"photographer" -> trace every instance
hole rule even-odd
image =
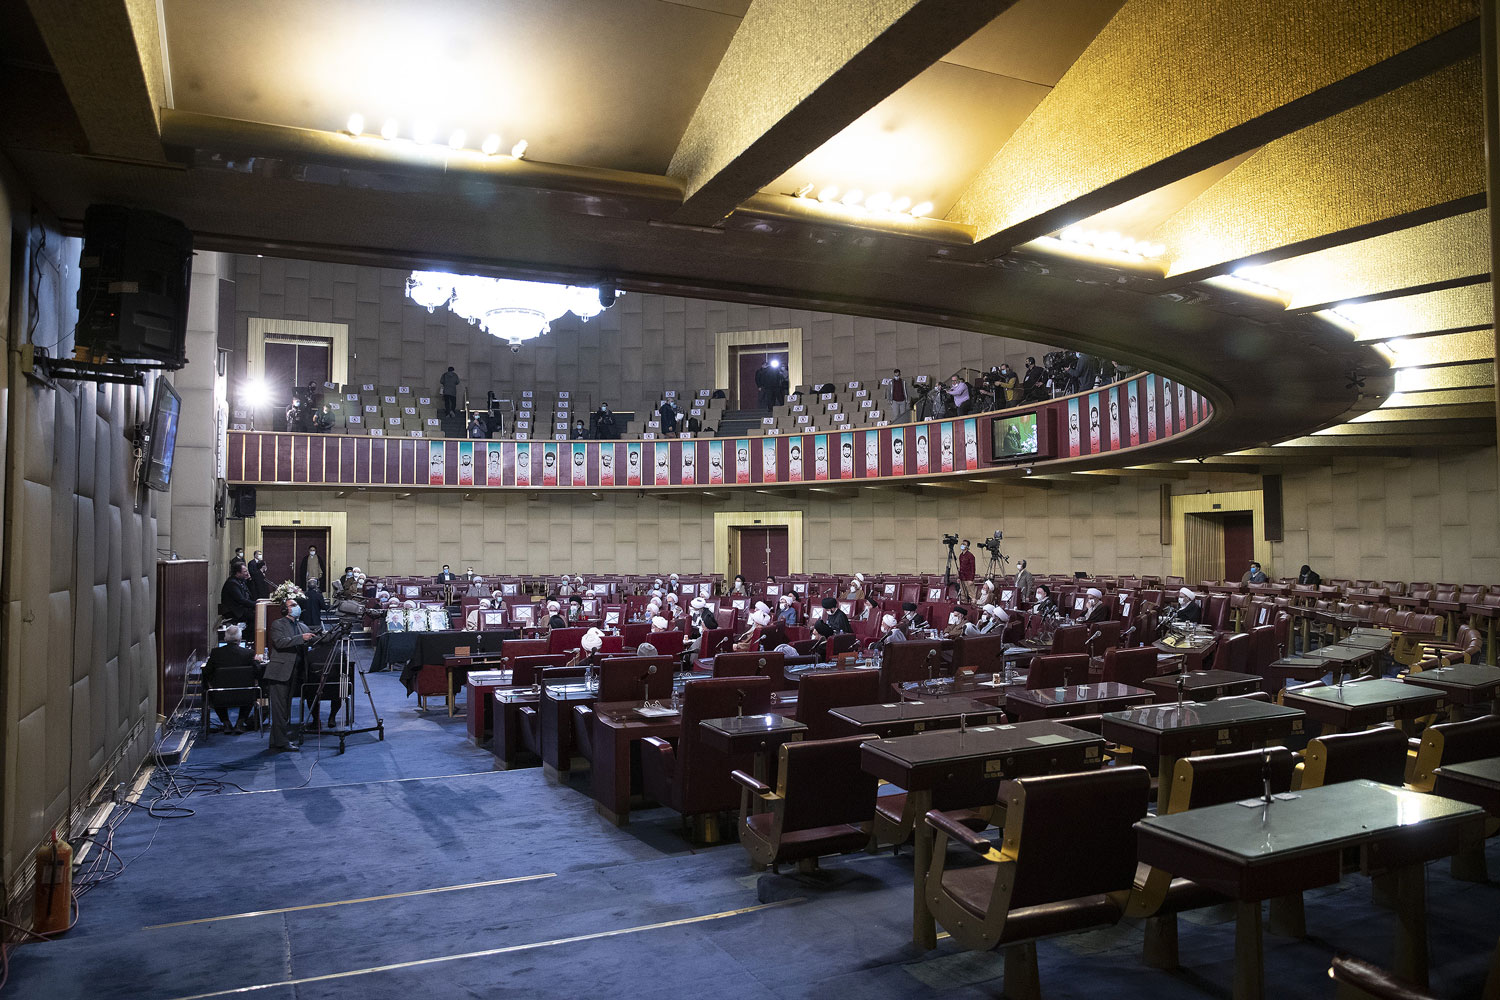
[[[1021,380],[1020,402],[1027,403],[1045,401],[1048,397],[1046,386],[1047,380],[1047,374],[1045,369],[1037,365],[1035,358],[1028,356],[1025,361],[1025,370]]]

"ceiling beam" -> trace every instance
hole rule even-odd
[[[668,175],[683,182],[687,197],[672,222],[709,227],[1009,8],[1015,0],[864,0],[853,4],[840,0],[757,0],[749,8],[691,118],[668,168]]]
[[[979,239],[969,259],[993,259],[1020,244],[1061,229],[1359,105],[1478,51],[1478,21],[1469,5],[1437,0],[1398,4],[1322,4],[1310,8],[1293,0],[1252,0],[1228,5],[1210,0],[1132,0],[1123,7],[958,200],[948,219],[975,226]],[[1289,53],[1314,47],[1339,54],[1314,66],[1299,61],[1297,72],[1288,72]],[[1153,52],[1152,64],[1142,67],[1139,53]],[[1233,39],[1234,59],[1222,56]]]
[[[159,110],[168,103],[155,0],[26,0],[84,133],[90,154],[113,159],[159,162],[165,158],[160,140]]]

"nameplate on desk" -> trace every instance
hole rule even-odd
[[[634,713],[644,718],[660,718],[674,716],[679,714],[678,710],[663,706],[638,706],[633,709]]]

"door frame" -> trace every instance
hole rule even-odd
[[[1202,514],[1242,513],[1249,510],[1252,518],[1252,530],[1253,558],[1260,563],[1268,576],[1274,577],[1271,559],[1272,543],[1265,540],[1265,517],[1263,492],[1259,490],[1175,494],[1171,498],[1171,575],[1184,576],[1186,567],[1186,515],[1191,513]],[[1195,586],[1198,581],[1189,581],[1189,586]]]
[[[785,328],[775,330],[753,331],[720,331],[715,336],[715,388],[722,388],[728,395],[732,390],[737,393],[738,374],[731,364],[731,348],[772,347],[785,344],[788,357],[787,373],[791,390],[802,383],[803,330],[799,328]]]
[[[248,338],[246,356],[246,378],[252,381],[265,377],[264,348],[266,340],[281,337],[292,339],[305,338],[330,341],[330,381],[346,387],[349,383],[349,344],[348,325],[340,323],[305,321],[251,317],[248,321]]]
[[[731,547],[735,542],[731,529],[738,527],[750,528],[784,526],[788,528],[788,575],[803,574],[803,511],[714,511],[714,573],[725,579],[730,579]]]
[[[256,516],[244,519],[244,548],[248,554],[262,547],[262,531],[264,527],[285,528],[327,528],[329,536],[325,559],[325,566],[340,573],[342,565],[350,564],[345,558],[348,550],[347,537],[347,512],[270,511],[261,510]]]

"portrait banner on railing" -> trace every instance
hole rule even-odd
[[[823,481],[829,479],[828,440],[827,435],[814,435],[814,480]]]
[[[954,467],[954,453],[953,426],[951,422],[943,422],[939,428],[940,452],[940,460],[939,467],[941,472],[952,472]]]
[[[711,440],[709,444],[709,485],[723,485],[725,481],[724,469],[723,444],[722,440]]]
[[[768,437],[762,439],[761,453],[762,479],[766,482],[775,482],[779,481],[777,454],[779,439],[775,437]]]
[[[626,446],[626,474],[625,485],[630,486],[639,486],[643,483],[642,472],[642,443],[628,442]]]
[[[1072,458],[1081,454],[1080,408],[1079,399],[1073,398],[1068,400],[1067,416],[1068,432],[1068,448],[1067,455]]]
[[[863,478],[873,478],[881,475],[880,462],[880,431],[867,430],[862,432],[864,443]]]
[[[587,446],[581,442],[575,442],[571,447],[570,477],[572,486],[588,486],[587,453]]]
[[[854,454],[854,436],[852,432],[845,432],[840,435],[839,450],[839,479],[850,479],[854,478],[855,459]]]
[[[459,486],[475,486],[474,475],[474,444],[468,440],[459,443],[459,459],[458,480]]]
[[[979,443],[978,420],[974,418],[963,420],[964,452],[964,470],[973,471],[980,468],[979,457]]]

